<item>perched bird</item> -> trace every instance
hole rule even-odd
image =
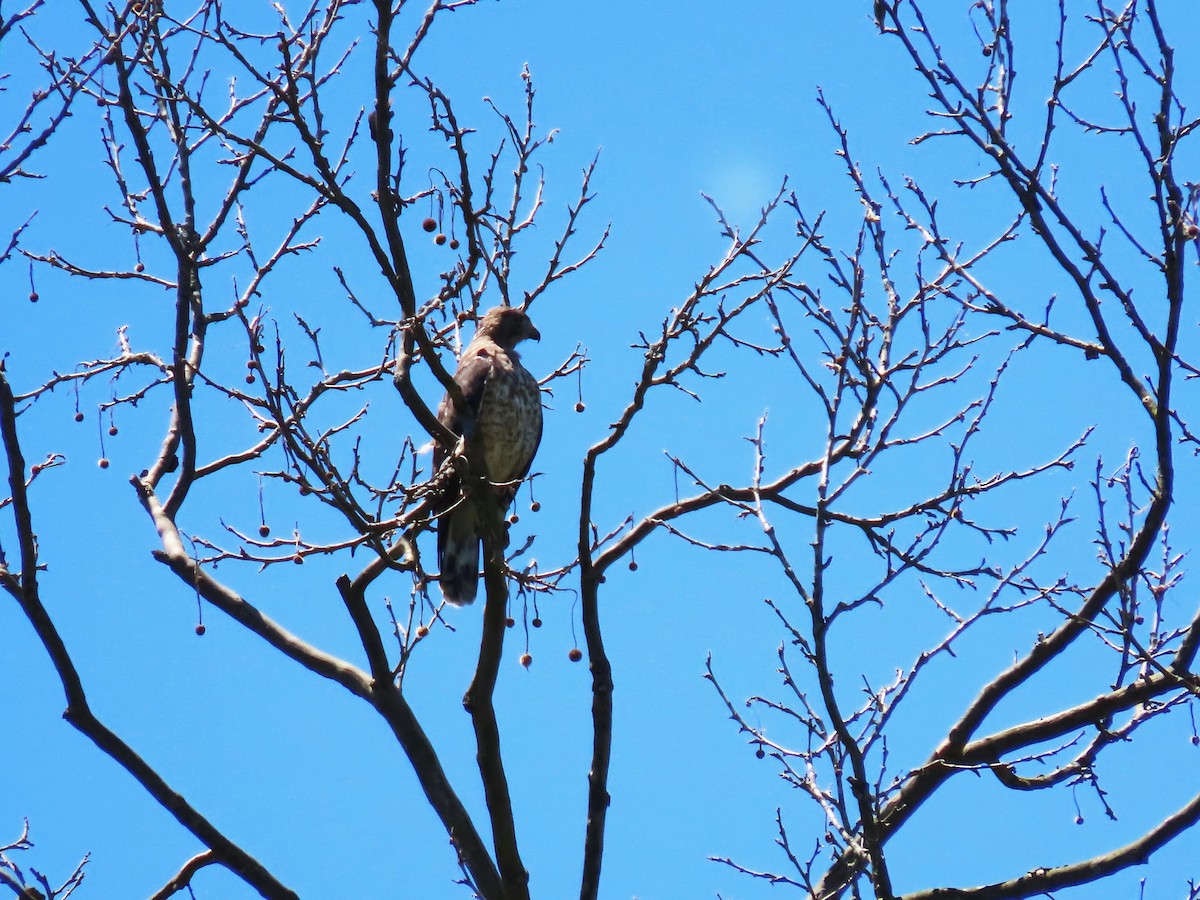
[[[514,347],[527,337],[540,341],[540,334],[523,310],[498,306],[487,312],[479,322],[474,336],[460,358],[454,380],[463,393],[465,408],[457,408],[448,392],[439,405],[438,420],[462,439],[467,460],[485,462],[499,521],[512,502],[521,481],[528,472],[542,435],[542,412],[539,382],[524,368]],[[467,605],[475,600],[480,563],[480,511],[474,497],[463,499],[459,477],[452,477],[436,506],[440,581],[444,599],[454,605]],[[439,470],[452,449],[437,445],[434,454],[435,471]]]

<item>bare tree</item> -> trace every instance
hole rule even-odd
[[[19,565],[1,568],[4,586],[19,602],[63,680],[68,720],[120,764],[211,852],[186,864],[163,895],[183,889],[202,864],[222,864],[267,897],[295,894],[208,820],[91,711],[71,657],[43,603],[37,580],[40,558],[28,489],[58,458],[26,467],[17,426],[22,410],[55,390],[81,391],[98,378],[123,387],[97,408],[110,436],[117,435],[116,413],[163,393],[172,401],[160,440],[131,484],[160,538],[155,557],[202,599],[299,664],[368,702],[395,734],[457,851],[464,883],[484,897],[528,897],[527,874],[518,851],[492,699],[509,605],[506,572],[521,555],[499,553],[502,534],[489,532],[485,634],[475,678],[463,701],[474,720],[494,844],[490,849],[457,793],[403,692],[406,664],[420,641],[442,620],[415,538],[428,523],[438,478],[417,459],[419,438],[408,439],[382,472],[360,433],[367,406],[347,409],[341,399],[391,380],[421,430],[452,449],[458,438],[440,425],[414,378],[414,364],[433,377],[431,391],[457,393],[441,354],[485,299],[528,307],[550,286],[596,255],[605,237],[571,258],[568,245],[589,195],[590,167],[538,282],[520,285],[512,281],[512,259],[543,203],[535,157],[551,136],[534,133],[532,80],[525,75],[525,109],[517,119],[497,110],[508,138],[477,169],[449,98],[412,63],[436,18],[474,2],[433,2],[417,20],[407,43],[397,44],[395,24],[404,4],[313,3],[294,20],[280,7],[274,32],[244,31],[217,0],[179,17],[156,2],[105,8],[81,3],[105,64],[98,73],[41,53],[55,81],[100,107],[107,159],[122,202],[110,215],[133,234],[135,262],[122,269],[96,265],[56,251],[24,251],[29,260],[90,282],[122,280],[164,289],[174,295],[174,320],[162,350],[136,347],[122,329],[118,355],[93,359],[21,393],[0,379],[0,415],[7,453]],[[353,277],[338,272],[349,308],[376,337],[355,360],[335,360],[322,343],[322,327],[295,314],[293,333],[251,306],[270,291],[270,278],[284,260],[315,249],[321,238],[306,236],[317,216],[331,208],[345,218],[380,273],[391,303],[361,301]],[[242,564],[267,573],[315,557],[340,556],[357,567],[332,584],[361,639],[365,668],[338,658],[292,634],[214,574],[219,563]],[[263,518],[256,533],[229,523],[221,536],[184,531],[189,499],[232,470],[244,473],[247,491],[274,487],[334,513],[341,535],[320,541],[301,531],[275,537]],[[444,141],[452,173],[406,196],[402,192],[406,151],[389,121],[393,94],[403,88],[425,95],[433,132]],[[340,72],[359,42],[342,34],[345,16],[372,14],[373,102],[350,120],[326,112],[322,91]],[[461,249],[432,298],[418,300],[402,234],[413,221],[462,236],[438,241]],[[408,610],[391,614],[392,650],[368,603],[368,592],[379,577],[392,570],[413,574]],[[265,250],[247,223],[247,208],[276,181],[284,184],[264,205],[295,201]],[[196,412],[210,394],[245,410],[248,429]],[[377,176],[360,190],[350,167],[368,142]],[[243,348],[247,366],[234,370],[209,351],[213,342]],[[577,351],[545,380],[546,389],[582,364]],[[211,300],[209,286],[221,278],[236,287],[231,300]],[[520,576],[523,590],[550,590],[556,577]],[[209,80],[218,64],[225,74],[226,95]],[[439,220],[420,221],[421,206],[440,212]],[[295,365],[288,352],[312,359]]]
[[[1179,466],[1193,461],[1196,441],[1175,386],[1197,374],[1184,333],[1185,271],[1196,262],[1197,190],[1179,174],[1183,146],[1198,126],[1188,115],[1162,10],[1153,2],[1092,6],[1080,15],[1061,2],[1052,76],[1028,96],[1016,93],[1019,24],[1004,1],[983,0],[968,10],[979,42],[976,65],[954,59],[939,42],[936,25],[916,2],[877,2],[874,10],[883,37],[900,43],[926,84],[935,125],[915,142],[965,141],[988,165],[981,175],[957,183],[964,191],[1008,191],[1014,212],[984,240],[960,241],[944,230],[938,202],[912,179],[895,188],[884,175],[868,177],[854,160],[846,134],[829,111],[853,191],[864,206],[859,239],[850,252],[824,245],[819,226],[796,207],[800,235],[828,270],[833,289],[791,278],[770,302],[782,346],[825,413],[825,450],[818,458],[773,476],[759,431],[759,463],[747,487],[710,489],[701,495],[761,524],[762,540],[728,549],[762,553],[780,567],[791,590],[770,602],[787,636],[777,652],[782,689],[736,704],[721,687],[712,661],[708,673],[732,717],[761,757],[770,755],[785,781],[816,804],[825,822],[823,838],[800,837],[777,818],[786,867],[766,869],[726,858],[720,861],[756,877],[801,888],[814,896],[1027,897],[1099,881],[1147,858],[1200,819],[1200,795],[1145,823],[1137,839],[1089,858],[1068,861],[1047,850],[1043,865],[976,888],[945,885],[936,870],[925,872],[928,890],[898,889],[889,870],[890,843],[928,803],[967,775],[987,774],[1011,792],[1089,787],[1112,818],[1100,771],[1126,778],[1128,762],[1109,762],[1112,748],[1133,741],[1149,723],[1195,699],[1200,614],[1179,609],[1184,556],[1169,532]],[[1062,366],[1110,367],[1120,380],[1110,403],[1131,401],[1142,417],[1123,463],[1114,467],[1091,453],[1088,432],[1053,456],[1022,468],[983,470],[973,462],[989,435],[988,415],[1009,371],[1027,351],[1056,344]],[[998,619],[1025,622],[1027,636],[1011,664],[984,680],[923,760],[889,757],[888,735],[928,682],[927,671]],[[943,618],[942,636],[905,661],[881,647],[896,676],[878,685],[861,659],[838,659],[831,649],[838,636],[852,635],[866,609],[903,603],[913,618],[916,597]],[[1108,221],[1094,226],[1079,191],[1059,189],[1073,162],[1059,151],[1063,131],[1077,132],[1119,158],[1150,195],[1149,209],[1123,209],[1101,185],[1097,202]],[[991,496],[1078,465],[1091,498],[1066,496],[1033,540],[998,522]],[[1033,238],[1065,280],[1064,299],[1026,284],[1019,299],[990,286],[988,261]],[[1048,709],[1026,702],[1016,721],[995,711],[1029,684],[1054,684],[1053,666],[1086,666],[1088,697]],[[877,484],[884,457],[906,457],[918,473],[899,503]],[[978,385],[932,424],[913,408],[936,392],[960,397],[965,384]],[[1069,569],[1070,541],[1096,546],[1097,562],[1087,573]],[[993,371],[980,371],[988,344],[1010,337],[1016,341]],[[822,346],[819,358],[793,349],[799,325],[814,329]],[[797,517],[810,535],[807,545],[779,538]],[[869,564],[872,575],[848,581],[838,567]],[[1024,549],[1014,560],[995,545],[1024,539]],[[1111,85],[1117,101],[1106,109],[1094,101]],[[1095,531],[1068,527],[1079,516],[1093,519]],[[963,537],[984,538],[982,559]]]
[[[673,536],[722,566],[721,554],[748,555],[776,573],[780,590],[767,601],[784,634],[776,655],[781,687],[738,703],[711,657],[706,674],[750,749],[814,806],[820,827],[798,835],[782,802],[776,819],[784,866],[715,856],[726,867],[818,897],[1024,897],[1100,880],[1144,859],[1200,819],[1200,797],[1148,824],[1138,840],[1090,859],[1047,865],[986,886],[896,885],[889,843],[925,804],[972,772],[1018,792],[1089,786],[1111,814],[1098,770],[1110,751],[1195,696],[1200,614],[1182,618],[1175,602],[1185,555],[1169,539],[1177,471],[1197,450],[1175,383],[1200,374],[1185,352],[1184,273],[1197,246],[1197,190],[1176,173],[1181,145],[1192,133],[1166,27],[1153,0],[1072,16],[1062,2],[1055,65],[1036,110],[1015,92],[1018,39],[1005,0],[971,3],[977,64],[953,60],[917,2],[876,0],[880,39],[899,43],[925,81],[937,125],[916,143],[965,142],[988,170],[958,183],[959,194],[1008,193],[1012,214],[982,237],[955,238],[934,192],[859,165],[831,103],[820,97],[861,218],[848,246],[835,241],[787,183],[746,228],[713,206],[726,249],[653,329],[630,336],[642,357],[620,410],[583,456],[578,504],[554,511],[578,535],[573,556],[540,564],[514,518],[483,528],[485,601],[477,665],[463,699],[475,733],[477,772],[450,771],[413,706],[409,664],[436,629],[451,630],[423,547],[447,473],[432,470],[425,448],[459,444],[433,413],[443,393],[462,401],[451,374],[460,328],[495,303],[533,309],[604,248],[608,230],[585,223],[595,162],[584,166],[579,190],[554,219],[539,163],[554,136],[535,127],[535,88],[527,69],[520,112],[493,107],[503,140],[487,147],[421,61],[430,31],[475,0],[435,0],[421,12],[390,1],[319,0],[274,16],[211,0],[188,9],[142,0],[106,7],[79,0],[93,44],[77,58],[33,42],[52,88],[32,100],[0,159],[0,182],[22,174],[80,97],[97,112],[118,203],[107,214],[130,235],[129,263],[90,259],[86,250],[25,247],[19,227],[0,263],[18,258],[94,289],[107,281],[171,297],[169,317],[118,335],[118,351],[15,387],[0,367],[0,420],[9,477],[0,583],[22,609],[62,682],[68,718],[204,846],[155,896],[180,893],[205,866],[223,866],[266,898],[298,895],[222,826],[210,820],[94,711],[39,581],[37,484],[65,461],[56,451],[29,465],[24,414],[67,394],[81,422],[93,397],[101,442],[127,420],[154,425],[130,489],[159,537],[154,556],[201,611],[218,611],[287,659],[367,703],[402,749],[454,849],[464,888],[485,899],[531,896],[494,699],[507,630],[549,597],[576,595],[591,678],[591,750],[581,860],[580,898],[600,897],[614,720],[613,675],[600,622],[608,573],[657,532]],[[815,455],[790,443],[781,460],[768,450],[773,420],[759,420],[749,471],[716,471],[673,454],[674,480],[625,520],[604,521],[597,498],[625,477],[627,437],[666,387],[698,399],[713,378],[752,380],[760,363],[821,426]],[[1131,399],[1143,422],[1122,465],[1104,465],[1086,433],[1039,458],[1011,453],[994,469],[978,463],[998,441],[991,424],[1014,370],[1045,345],[1059,348],[1067,365],[1115,371],[1114,404]],[[987,676],[922,759],[889,751],[889,739],[939,667],[999,621],[1030,629],[1011,666]],[[1067,129],[1130,149],[1153,196],[1149,211],[1126,211],[1101,192],[1105,224],[1092,227],[1059,188],[1058,135]],[[303,564],[338,572],[308,587],[336,597],[361,646],[346,660],[264,613],[263,601]],[[999,705],[1077,654],[1093,684],[1091,698],[998,720]],[[878,615],[935,621],[939,636],[914,655],[845,653]],[[1066,300],[1028,290],[1017,300],[991,282],[1031,242],[1070,293]],[[1082,471],[1090,496],[1056,498],[1033,537],[1003,520],[1007,496],[1070,484]],[[276,289],[280,274],[308,256],[334,269],[341,296],[318,308]],[[443,272],[414,272],[410,242],[424,230],[453,255]],[[334,86],[360,65],[374,91],[359,110],[334,102]],[[578,345],[541,382],[548,395],[578,379],[591,359]],[[374,403],[398,395],[409,417],[403,430],[370,428]],[[1067,566],[1072,540],[1099,548],[1092,572]],[[460,799],[469,775],[483,783],[486,820]],[[398,115],[398,99],[418,96],[427,110],[421,126]],[[240,498],[214,523],[201,510],[233,487]],[[27,891],[2,853],[26,848],[28,833],[0,854],[0,880]],[[1089,105],[1107,86],[1115,70],[1116,114]],[[781,246],[773,224],[793,220],[795,237]],[[39,3],[0,25],[3,40]],[[147,411],[157,397],[170,401],[165,419]],[[408,586],[404,603],[386,599],[399,580]],[[482,476],[452,452],[450,466]],[[534,222],[556,231],[538,244]]]

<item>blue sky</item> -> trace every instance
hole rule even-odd
[[[578,247],[613,229],[600,259],[541,298],[532,312],[544,339],[524,355],[534,373],[550,372],[580,342],[593,361],[582,377],[583,413],[574,413],[575,386],[561,381],[547,412],[538,486],[535,557],[551,566],[573,553],[580,459],[623,407],[640,365],[637,331],[652,331],[724,249],[704,192],[747,227],[786,177],[807,212],[827,211],[826,238],[849,249],[862,215],[815,93],[822,87],[868,176],[879,167],[896,186],[909,174],[941,201],[944,227],[972,246],[997,233],[1013,209],[998,189],[955,190],[952,180],[980,175],[983,165],[958,143],[909,143],[925,129],[925,87],[893,41],[878,37],[868,3],[640,4],[505,0],[445,15],[416,60],[475,128],[480,158],[500,134],[484,97],[517,114],[526,62],[537,86],[537,125],[559,133],[543,155],[549,192],[539,228],[520,259],[533,279],[595,152],[600,160]],[[149,558],[156,538],[127,481],[158,450],[166,398],[118,413],[121,435],[108,438],[93,411],[111,389],[99,381],[80,394],[85,424],[73,422],[75,397],[62,389],[22,416],[28,460],[61,451],[70,462],[37,483],[34,508],[45,563],[44,598],[75,656],[95,711],[211,819],[304,897],[462,897],[446,838],[395,743],[361,702],[271,653],[214,611],[196,638],[196,599]],[[785,638],[763,598],[795,603],[779,574],[753,555],[707,554],[658,533],[638,548],[636,573],[619,566],[603,589],[602,610],[616,683],[616,719],[604,898],[767,897],[780,892],[705,859],[725,855],[759,870],[784,867],[774,843],[776,807],[806,846],[824,830],[812,807],[783,783],[772,760],[757,761],[702,676],[708,654],[731,698],[779,693],[775,650]],[[199,847],[124,774],[62,721],[59,683],[17,608],[0,602],[0,682],[9,686],[0,751],[0,839],[16,835],[26,815],[38,848],[27,860],[54,877],[91,852],[84,897],[149,896]],[[1186,711],[1176,710],[1105,762],[1104,785],[1120,820],[1109,822],[1087,789],[1014,796],[985,778],[965,777],[928,805],[889,848],[897,889],[976,884],[1078,859],[1121,844],[1192,795],[1196,755]],[[523,634],[511,631],[496,701],[523,852],[535,897],[577,893],[590,734],[587,666],[566,659],[583,632],[569,592],[540,605],[545,627],[530,634],[531,670],[517,666]],[[1094,506],[1086,480],[1099,455],[1113,472],[1144,426],[1109,374],[1052,349],[1035,349],[1011,369],[976,454],[980,471],[1031,464],[1059,452],[1090,425],[1100,425],[1076,469],[989,500],[991,520],[1021,529],[1011,545],[955,545],[955,554],[1015,560],[1034,545],[1062,496],[1073,493],[1079,522],[1064,535],[1051,565],[1085,579],[1094,568]],[[745,483],[754,463],[747,437],[765,412],[770,467],[818,454],[823,436],[794,376],[744,354],[725,354],[733,376],[701,385],[704,403],[663,390],[603,471],[596,520],[601,532],[670,501],[675,491],[669,451],[718,482]],[[169,296],[152,287],[78,282],[38,268],[38,305],[28,304],[30,269],[17,258],[0,268],[0,347],[17,390],[116,349],[116,328],[127,323],[134,346],[169,347]],[[61,251],[96,266],[134,260],[128,234],[103,212],[119,200],[103,165],[97,110],[86,103],[30,167],[50,178],[1,186],[0,234],[39,212],[21,242],[31,252]],[[314,224],[324,243],[269,282],[262,303],[291,340],[293,310],[324,327],[327,352],[347,366],[379,357],[380,335],[352,320],[331,268],[340,265],[369,302],[389,310],[382,286],[352,233],[328,211]],[[478,647],[479,608],[450,611],[454,632],[436,629],[406,678],[410,698],[469,807],[482,814],[470,724],[460,705]],[[1045,625],[1032,614],[997,622],[936,663],[895,724],[891,754],[913,766],[929,753],[946,722]],[[332,580],[355,561],[339,557],[269,574],[223,565],[218,574],[307,640],[361,662]],[[914,590],[860,615],[834,644],[848,694],[862,672],[879,684],[946,627]],[[1087,223],[1098,222],[1097,183],[1132,209],[1146,189],[1112,147],[1063,134],[1061,184]],[[995,717],[996,728],[1104,690],[1107,669],[1094,649],[1059,664]],[[1190,835],[1111,884],[1062,896],[1129,898],[1147,877],[1146,898],[1182,896],[1200,846]],[[996,291],[1030,297],[1033,311],[1067,287],[1027,236],[983,271]],[[188,511],[187,528],[212,537],[224,520],[252,530],[259,520],[253,479],[217,478]],[[1036,116],[1051,61],[1050,11],[1018,10],[1021,103]],[[391,389],[370,391],[365,440],[382,467],[413,426]],[[873,476],[861,503],[890,505],[946,461],[926,451],[897,457]],[[423,98],[400,91],[395,124],[411,148],[410,172],[451,162],[428,135]],[[344,129],[370,96],[366,55],[330,87],[331,120]],[[268,493],[267,519],[284,534],[299,520],[307,538],[336,535],[333,519]],[[447,257],[412,221],[406,231],[419,297],[431,294]],[[939,4],[942,44],[968,67],[980,57],[960,4]],[[0,70],[13,73],[0,107],[8,118],[35,78],[28,53],[6,39]],[[32,22],[40,40],[75,48],[87,33],[72,7]],[[248,206],[248,224],[265,236],[291,216],[296,194],[283,190]],[[228,403],[208,407],[232,424],[213,433],[209,456],[244,443],[251,432]],[[199,898],[251,897],[236,879],[210,868],[194,884]],[[716,513],[695,520],[692,533],[713,540],[746,539],[746,527]],[[768,231],[763,255],[777,261],[793,250],[787,212]],[[862,576],[848,540],[832,577],[848,593]],[[217,366],[241,367],[246,348],[233,340],[212,349]],[[1174,534],[1179,550],[1194,542],[1196,523],[1180,518]],[[362,12],[351,9],[343,39],[367,35]],[[800,556],[809,537],[795,524],[785,532]],[[1181,476],[1181,509],[1196,499],[1194,485]],[[1195,40],[1195,23],[1180,24],[1176,45]],[[233,296],[229,281],[208,285],[211,296]],[[3,520],[0,541],[12,556],[11,523]],[[148,269],[165,258],[144,240]],[[1003,350],[989,350],[980,369],[997,365]],[[113,465],[99,472],[100,438]],[[403,603],[406,584],[383,590]],[[825,283],[815,264],[802,275]]]

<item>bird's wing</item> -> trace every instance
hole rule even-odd
[[[439,421],[457,435],[470,439],[474,431],[493,364],[492,353],[487,347],[472,348],[468,347],[455,373],[454,380],[462,391],[466,405],[466,410],[458,409],[448,393],[443,397],[438,410]],[[440,466],[452,448],[443,448],[440,444],[435,446],[434,462],[435,470]]]

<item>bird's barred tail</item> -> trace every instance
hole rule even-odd
[[[439,525],[438,538],[441,589],[445,600],[451,604],[460,606],[472,603],[476,599],[480,557],[480,540],[476,531],[474,510],[470,504],[463,504],[458,508],[448,512]]]

